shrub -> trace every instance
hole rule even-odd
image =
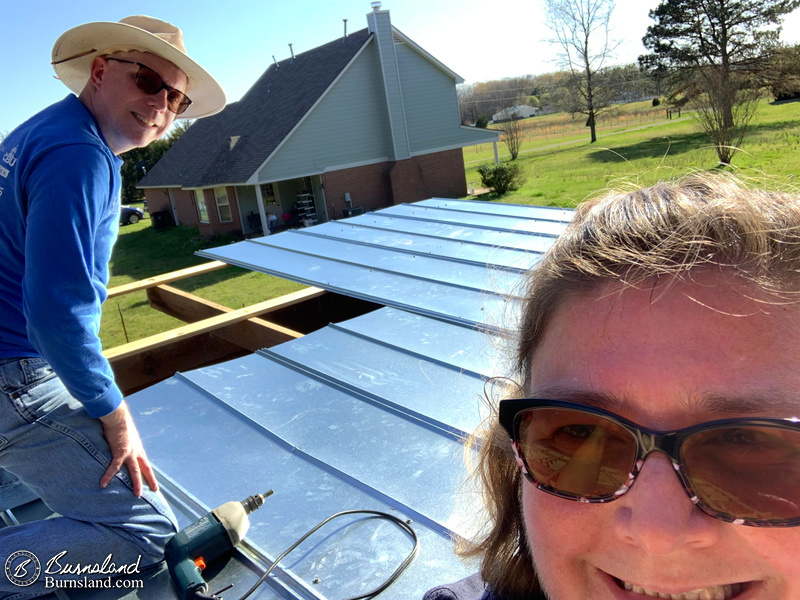
[[[480,174],[482,185],[490,189],[500,195],[519,189],[525,182],[520,165],[516,163],[503,163],[496,165],[486,163],[478,168],[478,173]]]
[[[660,98],[656,97],[657,98],[653,98],[652,102],[652,106],[655,107],[659,106],[661,103],[661,102]]]
[[[475,124],[476,127],[481,128],[487,128],[489,119],[486,115],[482,114],[477,117]]]

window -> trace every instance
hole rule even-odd
[[[271,183],[267,183],[260,186],[262,198],[265,205],[276,205],[277,201],[273,184]]]
[[[206,203],[204,193],[202,190],[197,191],[193,190],[191,192],[197,206],[200,223],[209,223],[209,217]]]
[[[218,210],[220,222],[223,223],[232,221],[232,216],[226,187],[220,187],[218,188],[214,188],[214,193]]]

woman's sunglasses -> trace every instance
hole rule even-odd
[[[154,95],[158,93],[162,90],[167,90],[167,101],[168,109],[177,115],[181,114],[191,105],[192,101],[182,92],[167,85],[163,80],[160,75],[150,68],[143,64],[138,62],[106,56],[106,60],[111,60],[122,63],[133,64],[139,67],[134,79],[138,88],[147,94]]]
[[[499,423],[509,433],[517,460],[525,477],[543,491],[562,498],[586,503],[605,503],[620,497],[631,488],[649,452],[661,451],[670,458],[681,482],[693,503],[710,516],[732,523],[753,526],[800,526],[800,418],[727,419],[708,422],[675,431],[662,432],[649,430],[607,411],[564,401],[536,399],[513,399],[500,401]]]

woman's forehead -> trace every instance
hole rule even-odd
[[[650,411],[657,407],[666,411],[697,411],[712,413],[736,411],[751,413],[763,405],[766,412],[786,407],[792,412],[800,412],[800,346],[795,342],[800,334],[800,308],[794,304],[767,304],[758,291],[706,277],[702,281],[639,289],[608,288],[566,300],[554,313],[531,362],[531,394],[540,397],[548,390],[556,389],[567,395],[572,391],[576,394],[606,396],[632,405],[635,412],[638,404],[646,402]]]

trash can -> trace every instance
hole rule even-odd
[[[150,213],[151,220],[154,230],[159,231],[163,231],[173,226],[172,218],[170,212],[166,210]]]
[[[342,218],[349,218],[354,216],[358,216],[363,214],[363,207],[349,207],[342,209]]]

